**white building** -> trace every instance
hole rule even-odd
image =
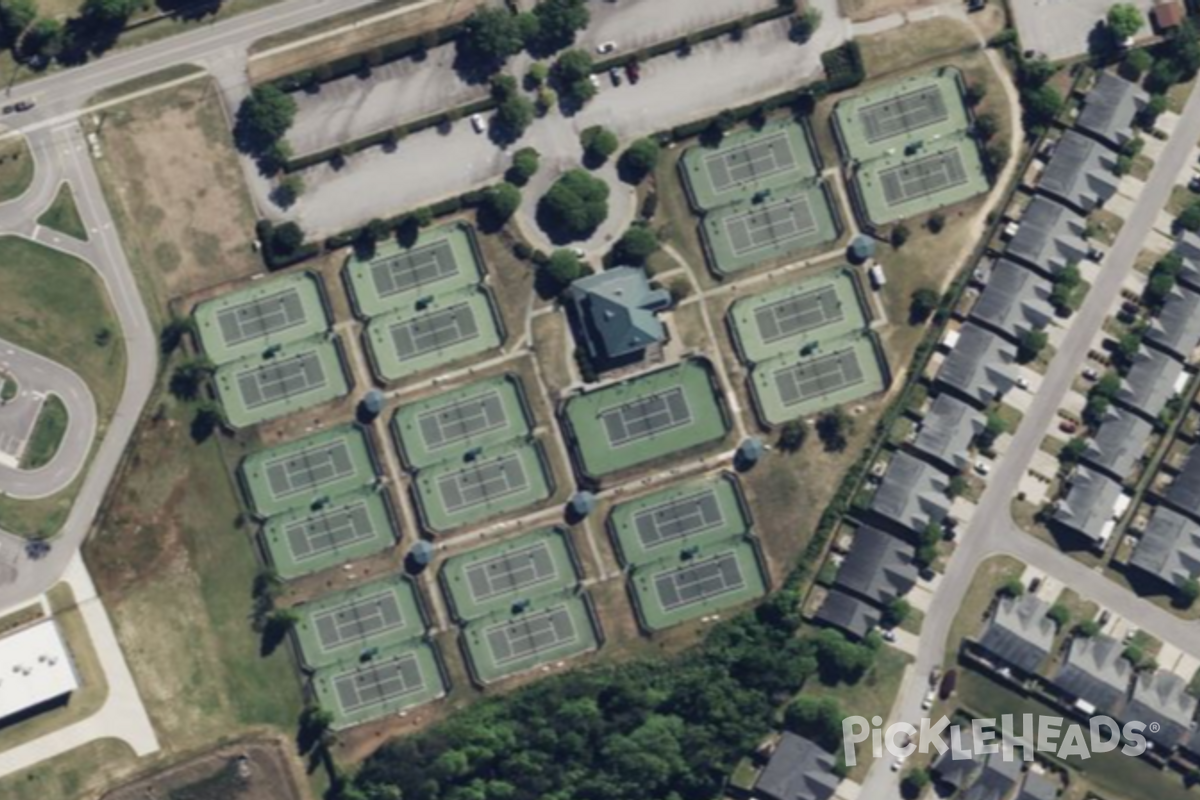
[[[0,722],[56,700],[64,699],[80,687],[79,678],[57,623],[51,619],[28,627],[0,639]]]

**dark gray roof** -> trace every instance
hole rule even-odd
[[[1053,800],[1057,798],[1060,785],[1037,773],[1029,772],[1019,793],[1015,800]]]
[[[1192,733],[1183,744],[1183,748],[1190,753],[1196,758],[1200,760],[1200,729],[1194,729]]]
[[[1009,342],[969,321],[960,328],[958,339],[953,349],[946,357],[937,374],[937,380],[943,385],[956,392],[964,399],[982,408],[996,398],[1003,395],[1015,384],[1016,372],[1016,350]]]
[[[1200,341],[1200,294],[1179,284],[1170,292],[1164,305],[1152,322],[1145,336],[1146,340],[1179,357],[1187,360]]]
[[[1121,484],[1098,472],[1079,466],[1071,478],[1069,489],[1055,511],[1054,518],[1058,523],[1099,545],[1106,541],[1111,532],[1114,507],[1123,490]]]
[[[1152,420],[1156,418],[1169,399],[1176,393],[1175,385],[1183,371],[1183,363],[1155,349],[1144,347],[1134,357],[1132,365],[1125,377],[1116,396],[1118,402]]]
[[[881,614],[874,606],[837,589],[831,589],[813,618],[817,621],[842,630],[853,638],[860,639],[880,624]]]
[[[1168,488],[1165,497],[1167,503],[1181,512],[1195,519],[1200,521],[1200,447],[1193,446],[1186,458],[1181,469]]]
[[[1006,598],[999,603],[993,616],[977,644],[995,659],[1029,674],[1035,674],[1052,650],[1058,626],[1046,615],[1050,605],[1033,595],[1024,595],[1018,598]]]
[[[930,521],[941,522],[949,511],[951,500],[946,494],[949,484],[948,476],[930,465],[907,453],[898,452],[892,458],[874,497],[871,508],[877,514],[905,526],[915,532],[921,532],[927,527]]]
[[[1178,277],[1181,282],[1195,289],[1200,289],[1200,234],[1186,231],[1182,231],[1174,251],[1183,256],[1183,265]]]
[[[585,333],[586,346],[593,356],[598,358],[617,359],[643,351],[646,347],[664,340],[665,331],[655,312],[670,307],[670,294],[664,290],[651,288],[645,271],[630,267],[615,267],[577,280],[570,286],[569,295],[575,306],[580,323]]]
[[[837,588],[883,606],[908,593],[917,582],[919,570],[912,562],[914,547],[896,537],[873,528],[864,526],[858,530],[848,553],[840,566],[835,583]]]
[[[1000,800],[1008,796],[1020,778],[1023,763],[1015,754],[1012,760],[1005,760],[1002,751],[988,755],[983,768],[976,779],[962,796],[963,800]]]
[[[1135,465],[1142,457],[1154,426],[1145,419],[1119,406],[1112,406],[1106,413],[1094,437],[1089,443],[1083,457],[1088,464],[1123,482],[1132,472]]]
[[[949,393],[942,393],[933,401],[928,412],[920,422],[917,435],[913,442],[913,447],[929,457],[953,469],[962,469],[970,465],[969,448],[974,438],[986,425],[984,415],[974,408]]]
[[[1087,222],[1079,215],[1064,205],[1050,198],[1038,196],[1031,201],[1020,218],[1018,229],[1006,247],[1006,255],[1053,275],[1065,268],[1068,264],[1080,262],[1088,256],[1091,248],[1083,236]]]
[[[1133,123],[1138,112],[1148,99],[1146,93],[1132,83],[1109,73],[1102,72],[1094,86],[1085,99],[1083,110],[1076,119],[1076,127],[1115,147],[1119,147],[1133,137]]]
[[[1159,506],[1154,512],[1129,561],[1129,567],[1157,578],[1170,587],[1181,586],[1190,578],[1200,574],[1200,524],[1167,506]]]
[[[1031,270],[1003,258],[994,263],[985,288],[971,311],[971,318],[1017,341],[1022,335],[1031,330],[1045,328],[1054,318],[1055,310],[1049,299],[1053,288],[1050,282]]]
[[[1080,213],[1086,214],[1098,206],[1102,205],[1116,192],[1119,180],[1113,172],[1117,159],[1115,153],[1094,140],[1075,131],[1068,130],[1056,143],[1050,160],[1039,179],[1037,189],[1067,204]]]
[[[1119,707],[1127,696],[1133,673],[1132,665],[1123,656],[1123,646],[1121,642],[1106,636],[1078,637],[1072,641],[1066,662],[1052,682],[1069,696],[1088,702],[1101,712],[1119,716]]]
[[[1140,721],[1146,724],[1144,735],[1158,747],[1170,750],[1179,745],[1191,733],[1198,701],[1187,692],[1188,682],[1179,676],[1162,670],[1153,673],[1145,672],[1139,674],[1135,682],[1132,696],[1124,717],[1124,721]],[[1158,731],[1153,731],[1154,723],[1157,723]]]
[[[980,772],[983,766],[980,756],[974,753],[973,741],[970,726],[960,728],[960,740],[961,750],[955,750],[947,734],[946,741],[948,749],[934,760],[933,769],[940,780],[956,789],[970,784],[974,776]]]
[[[828,800],[836,791],[841,781],[834,772],[836,761],[835,757],[813,742],[790,732],[784,731],[768,763],[758,778],[755,788],[756,794],[775,800]]]

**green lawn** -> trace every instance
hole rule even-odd
[[[34,172],[34,162],[24,138],[17,138],[0,142],[0,203],[15,199],[25,192],[32,183]]]
[[[83,241],[88,239],[87,232],[77,207],[71,188],[68,183],[63,183],[60,187],[55,199],[51,205],[37,220],[37,224]]]
[[[69,416],[66,406],[57,395],[49,395],[45,401],[41,410],[31,438],[23,455],[22,464],[23,469],[37,469],[49,463],[57,452],[67,429]]]
[[[995,556],[982,563],[976,573],[971,588],[963,599],[947,640],[946,664],[954,664],[962,640],[967,637],[980,633],[984,616],[991,605],[997,590],[1011,578],[1020,577],[1024,570],[1024,564],[1017,559],[1007,556]]]
[[[0,796],[7,800],[47,800],[51,798],[67,800],[93,795],[111,783],[117,775],[128,775],[136,762],[136,757],[128,745],[117,739],[103,739],[91,742],[65,754],[41,763],[29,771],[15,773],[0,779]]]

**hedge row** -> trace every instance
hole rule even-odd
[[[396,231],[411,220],[416,220],[423,228],[437,218],[450,215],[477,206],[491,187],[473,190],[460,195],[445,199],[424,207],[406,212],[382,220],[391,229]],[[369,230],[369,224],[338,233],[327,238],[324,243],[326,250],[334,250],[351,245]]]
[[[821,59],[827,75],[824,88],[826,93],[838,92],[857,86],[865,80],[865,70],[858,41],[851,40],[838,47],[822,53]]]

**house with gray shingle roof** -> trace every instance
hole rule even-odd
[[[1005,394],[1015,385],[1017,373],[1016,348],[1007,340],[969,321],[961,327],[952,349],[945,358],[936,376],[937,383],[946,389],[952,391],[962,399],[982,409]]]
[[[1068,130],[1055,144],[1051,158],[1038,179],[1037,191],[1062,202],[1081,214],[1086,214],[1101,206],[1116,193],[1120,180],[1114,173],[1118,157],[1113,151],[1096,141],[1076,131]]]
[[[1026,774],[1025,780],[1015,800],[1056,800],[1058,795],[1061,785],[1050,780],[1038,773],[1031,771]]]
[[[1053,287],[1050,282],[1035,272],[1002,257],[993,265],[985,287],[971,311],[970,318],[1016,342],[1029,331],[1044,329],[1055,319],[1055,309],[1050,300]]]
[[[771,755],[770,760],[759,776],[755,785],[755,795],[773,800],[829,800],[837,790],[842,780],[835,774],[836,758],[811,740],[789,732],[784,732]]]
[[[951,501],[947,494],[949,487],[949,479],[947,475],[931,465],[907,453],[899,452],[892,457],[872,502],[871,511],[916,533],[924,531],[931,522],[941,523],[949,513]]]
[[[1191,578],[1200,575],[1200,524],[1168,506],[1164,505],[1155,509],[1128,562],[1128,569],[1157,580],[1167,587],[1174,589],[1181,586]]]
[[[1183,363],[1155,348],[1143,347],[1133,358],[1132,365],[1124,377],[1115,398],[1118,403],[1152,421],[1157,420],[1159,414],[1166,404],[1177,392],[1176,387],[1184,370]]]
[[[1152,319],[1144,338],[1146,342],[1186,361],[1200,343],[1200,293],[1180,284],[1172,289],[1158,313]]]
[[[1143,456],[1150,437],[1153,432],[1153,426],[1150,422],[1128,410],[1117,406],[1111,406],[1105,413],[1100,425],[1083,454],[1083,460],[1090,466],[1107,474],[1119,482],[1123,482],[1131,476],[1137,463]]]
[[[986,428],[986,420],[981,412],[949,393],[944,393],[935,398],[924,418],[920,421],[916,436],[912,443],[912,447],[949,470],[958,471],[967,468],[971,464],[970,451],[973,440]]]
[[[1180,283],[1186,285],[1195,290],[1200,290],[1200,234],[1187,231],[1182,231],[1176,244],[1174,252],[1178,253],[1184,260],[1180,271],[1177,276]]]
[[[834,588],[829,591],[813,618],[818,623],[841,630],[852,639],[861,639],[878,626],[882,618],[880,610],[865,601]]]
[[[1048,197],[1038,196],[1031,201],[1018,221],[1017,231],[1008,242],[1005,252],[1006,256],[1039,270],[1045,274],[1052,277],[1070,264],[1075,264],[1089,258],[1094,249],[1085,238],[1086,220],[1068,207]]]
[[[915,548],[900,539],[870,526],[862,526],[856,533],[848,552],[840,565],[834,585],[841,590],[884,607],[910,591],[919,579],[919,569],[913,562]]]
[[[1100,712],[1120,717],[1134,673],[1133,666],[1124,656],[1122,643],[1110,637],[1100,635],[1093,637],[1077,637],[1072,641],[1066,661],[1051,682],[1066,695],[1089,704]]]
[[[615,267],[577,280],[570,285],[567,295],[575,310],[577,324],[582,332],[585,346],[592,358],[601,362],[616,361],[639,356],[646,348],[664,341],[666,337],[665,328],[655,314],[670,307],[672,298],[666,290],[652,288],[644,270],[632,267]]]
[[[1188,682],[1176,674],[1162,670],[1153,672],[1142,672],[1137,677],[1129,704],[1123,717],[1123,721],[1139,721],[1147,724],[1143,733],[1159,750],[1172,751],[1193,732],[1198,700],[1188,692]]]
[[[1007,761],[1002,752],[986,755],[986,760],[980,773],[962,795],[962,800],[1003,800],[1008,797],[1020,779],[1022,768],[1022,762],[1017,756]]]
[[[1035,675],[1053,650],[1058,625],[1047,616],[1050,605],[1031,593],[1014,598],[1004,598],[999,602],[991,619],[976,643],[977,647],[984,652],[1000,667],[1007,666],[1015,668],[1026,674]]]
[[[1122,484],[1085,466],[1079,466],[1069,480],[1069,487],[1065,495],[1058,503],[1052,518],[1058,526],[1087,540],[1093,548],[1103,549],[1115,527],[1114,513],[1122,493]]]
[[[1083,109],[1076,119],[1075,127],[1116,150],[1135,136],[1134,127],[1135,118],[1149,100],[1148,94],[1135,84],[1107,72],[1101,72],[1095,84],[1086,96]]]
[[[1173,479],[1164,496],[1165,503],[1193,520],[1200,521],[1200,446],[1193,446],[1189,451],[1179,472]]]

